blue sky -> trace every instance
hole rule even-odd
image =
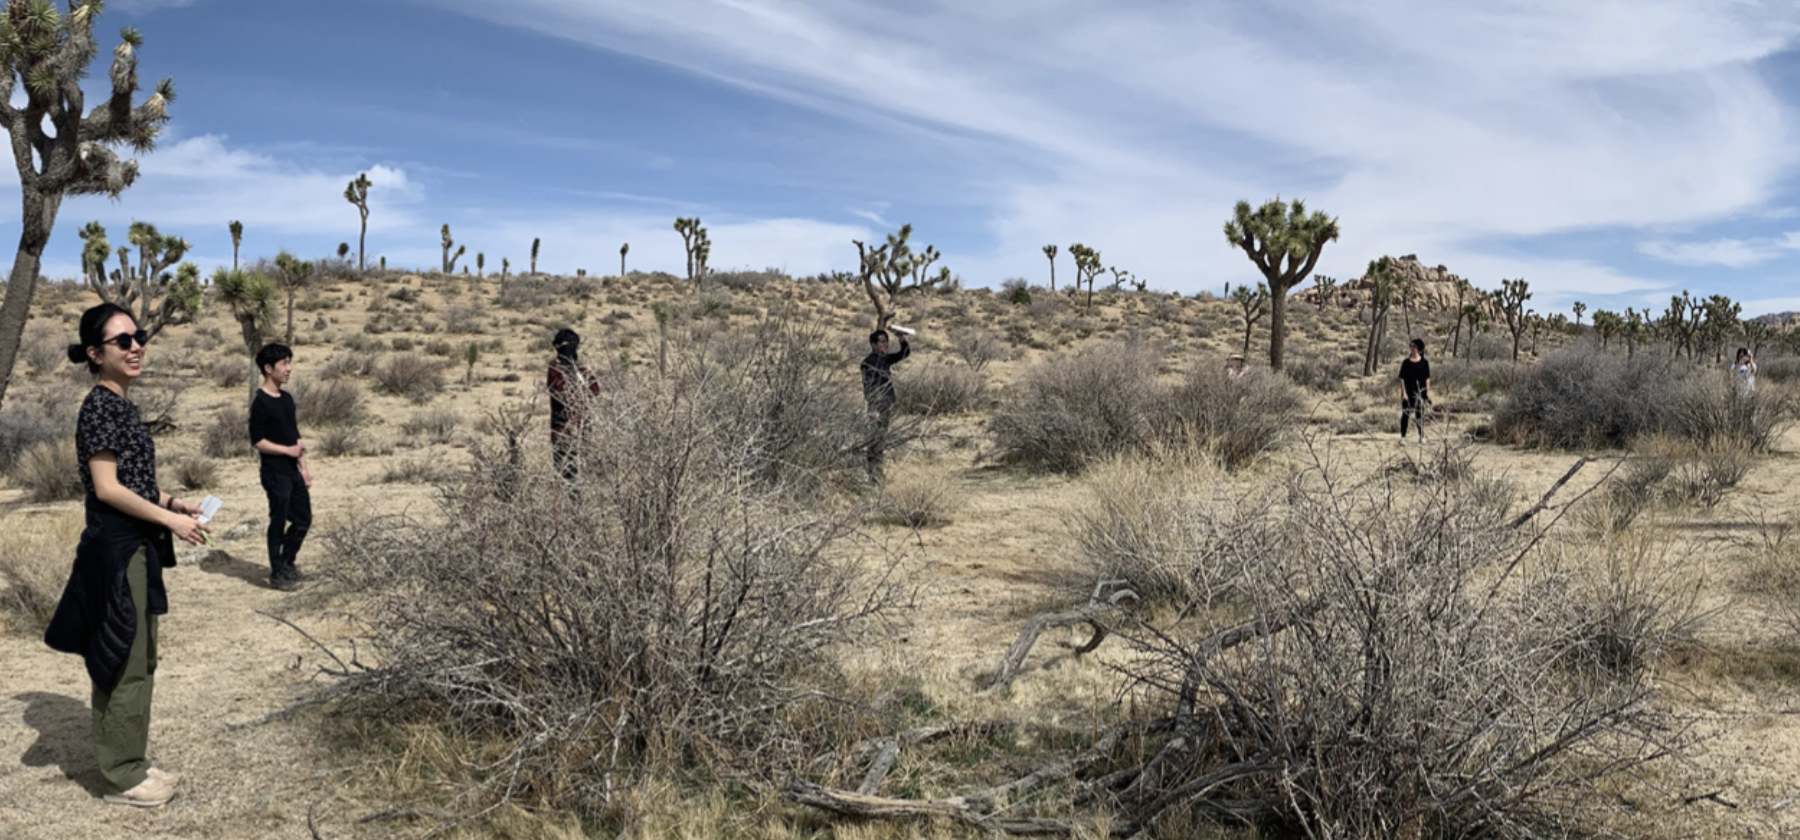
[[[1066,245],[1080,240],[1158,288],[1188,292],[1258,279],[1247,260],[1226,245],[1219,229],[1235,201],[1297,196],[1339,218],[1344,238],[1327,248],[1319,271],[1349,278],[1376,255],[1412,253],[1488,287],[1522,275],[1545,312],[1581,298],[1594,307],[1661,306],[1673,290],[1731,294],[1753,312],[1800,309],[1800,150],[1794,106],[1800,98],[1800,4],[1754,0],[1495,0],[1481,5],[1413,0],[1220,2],[1209,0],[888,0],[307,0],[112,0],[100,22],[107,49],[123,24],[142,29],[141,75],[174,77],[180,94],[167,135],[122,200],[80,199],[65,203],[44,269],[52,278],[76,274],[80,225],[98,218],[116,233],[135,218],[188,237],[203,268],[230,261],[227,221],[246,223],[245,254],[323,254],[357,235],[357,214],[340,193],[360,170],[375,182],[368,252],[395,265],[436,266],[441,223],[474,252],[522,265],[539,235],[544,270],[614,272],[620,242],[630,242],[632,268],[681,269],[674,216],[700,215],[712,231],[714,268],[780,267],[797,274],[854,267],[853,240],[910,223],[971,286],[1047,274],[1042,244],[1062,246],[1059,280],[1072,274]],[[0,241],[17,239],[17,203],[0,203]]]

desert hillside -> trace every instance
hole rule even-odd
[[[314,580],[291,594],[267,586],[264,499],[243,424],[252,368],[240,320],[219,300],[154,338],[133,398],[154,428],[163,485],[224,500],[211,548],[186,550],[169,574],[151,754],[185,776],[178,799],[150,813],[100,805],[82,666],[39,640],[82,528],[71,435],[88,377],[62,355],[92,294],[69,282],[40,289],[0,432],[0,837],[957,837],[1040,831],[1082,837],[1464,836],[1482,825],[1499,836],[1788,837],[1800,829],[1800,729],[1791,698],[1800,681],[1800,442],[1787,389],[1800,364],[1765,346],[1755,398],[1737,396],[1707,350],[1677,355],[1657,340],[1626,346],[1560,320],[1513,337],[1498,316],[1465,333],[1444,269],[1419,268],[1429,293],[1389,313],[1370,376],[1367,298],[1290,301],[1283,372],[1268,368],[1268,314],[1245,326],[1244,302],[1150,292],[935,288],[900,297],[895,323],[914,329],[913,356],[894,369],[900,402],[881,483],[865,479],[859,363],[875,312],[858,283],[721,272],[696,285],[662,273],[600,278],[324,273],[294,296],[294,391],[314,473],[315,524],[299,562]],[[583,334],[582,359],[599,384],[581,478],[565,488],[551,469],[545,377],[551,334],[566,326]],[[1425,337],[1434,372],[1427,441],[1399,445],[1397,370],[1409,337]],[[1022,629],[1048,615],[1036,644],[1002,666]],[[281,339],[291,316],[278,300],[258,336]],[[1251,361],[1242,379],[1223,373],[1233,352]]]

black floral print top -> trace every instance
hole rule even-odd
[[[90,505],[96,501],[94,484],[89,461],[97,453],[109,450],[114,453],[117,463],[117,479],[120,484],[154,504],[160,499],[155,470],[156,461],[153,441],[134,403],[105,387],[96,385],[84,400],[77,419],[76,446],[81,480]]]

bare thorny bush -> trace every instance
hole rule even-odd
[[[1653,671],[1638,665],[1661,650],[1691,616],[1664,577],[1642,575],[1576,587],[1542,547],[1542,533],[1512,528],[1504,504],[1474,481],[1397,481],[1391,472],[1354,485],[1323,464],[1261,497],[1180,502],[1162,514],[1179,536],[1167,550],[1183,595],[1175,610],[1150,611],[1115,628],[1137,652],[1120,670],[1151,702],[1143,730],[1168,733],[1145,750],[1150,759],[1094,780],[1132,828],[1147,828],[1178,814],[1248,822],[1273,835],[1320,838],[1523,837],[1580,822],[1600,801],[1595,784],[1686,746],[1686,728],[1652,703]]]
[[[586,417],[578,478],[566,484],[543,453],[518,447],[525,410],[491,419],[512,445],[473,440],[473,468],[441,490],[441,510],[432,523],[393,518],[341,533],[335,543],[350,576],[373,591],[367,616],[381,665],[358,680],[350,707],[382,720],[397,706],[425,716],[486,749],[468,756],[477,801],[537,804],[594,816],[620,804],[614,793],[648,774],[759,775],[791,767],[815,754],[833,726],[858,712],[826,691],[839,685],[828,650],[889,613],[907,597],[890,557],[869,565],[848,544],[858,512],[824,513],[805,505],[843,454],[833,428],[788,426],[840,402],[807,388],[812,372],[799,354],[809,345],[791,335],[771,337],[756,371],[718,356],[667,375],[601,369],[601,394],[578,411]]]

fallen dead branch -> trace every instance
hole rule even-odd
[[[1087,605],[1077,610],[1039,615],[1028,621],[1016,639],[1003,655],[992,681],[978,696],[987,696],[1007,689],[1018,676],[1024,661],[1043,632],[1050,629],[1086,624],[1094,631],[1084,644],[1070,646],[1076,655],[1084,655],[1098,648],[1110,632],[1100,618],[1119,609],[1127,601],[1136,603],[1139,599],[1135,591],[1124,587],[1128,580],[1104,580],[1097,583]],[[1112,587],[1119,587],[1103,600],[1101,594]]]

